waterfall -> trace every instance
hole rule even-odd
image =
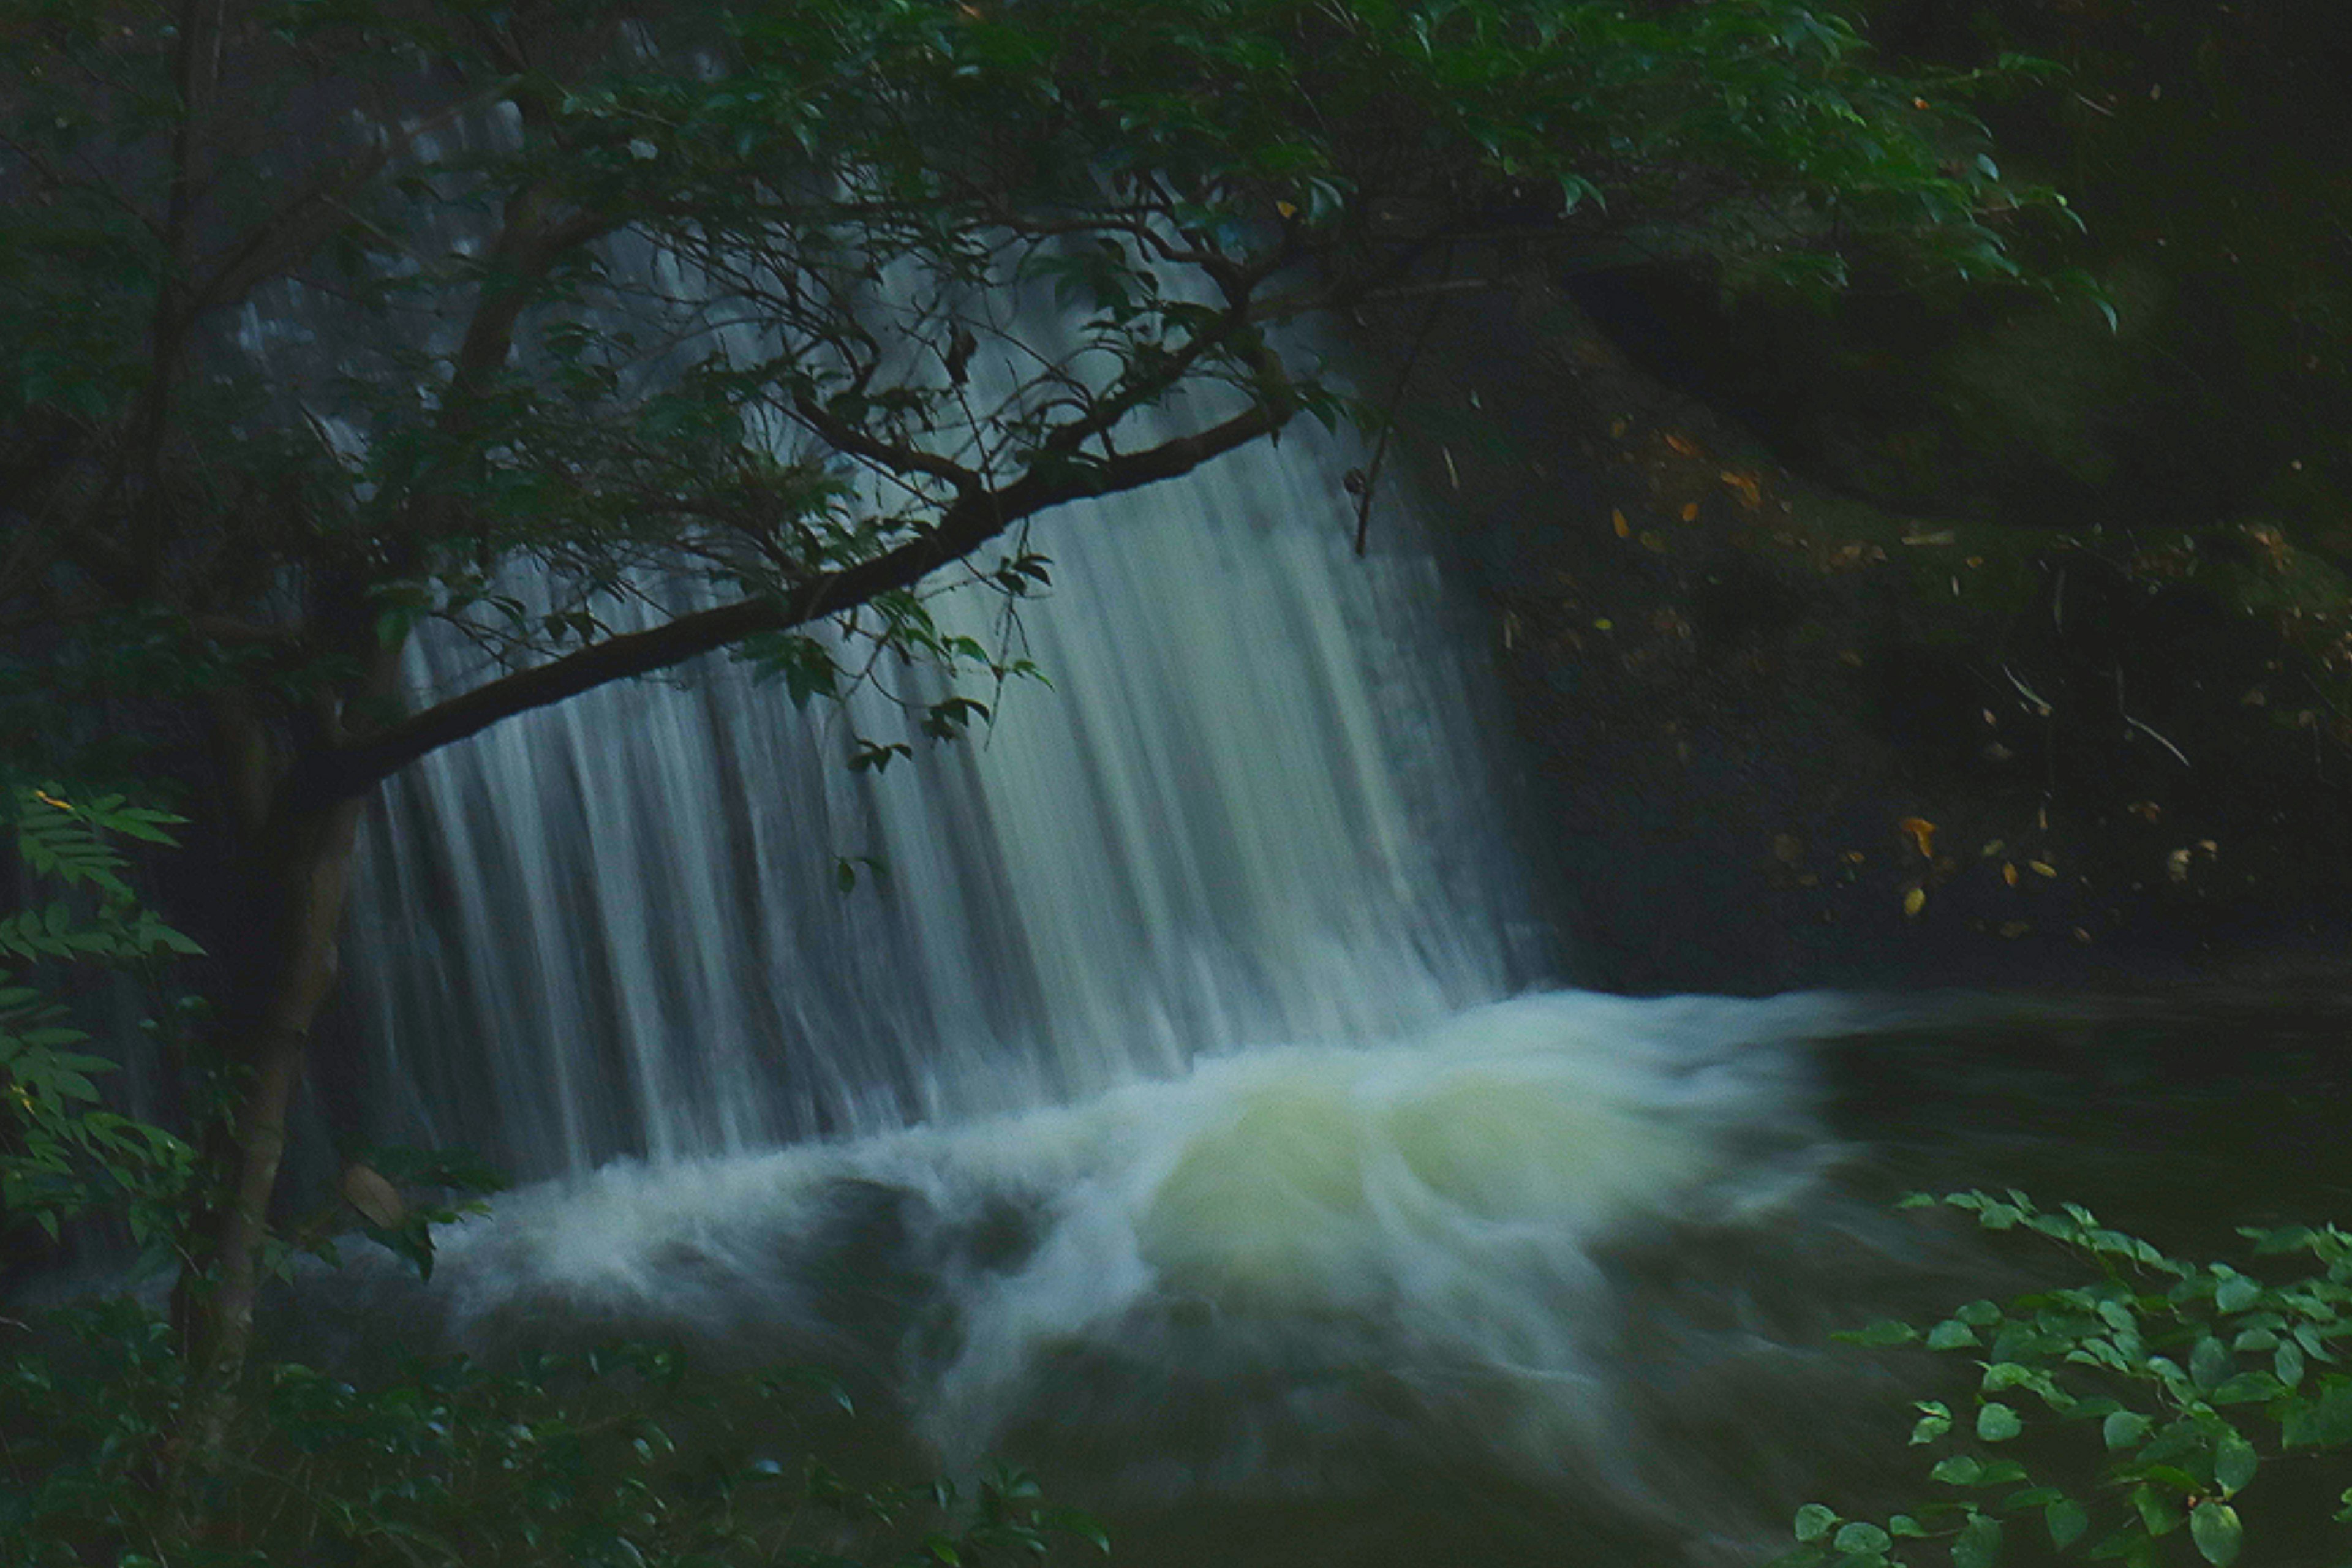
[[[475,1147],[529,1183],[480,1218],[441,1228],[431,1282],[379,1251],[310,1274],[300,1322],[331,1359],[398,1333],[487,1352],[607,1331],[680,1337],[719,1368],[807,1360],[857,1377],[890,1433],[959,1469],[1009,1453],[1118,1519],[1123,1552],[1185,1563],[1193,1523],[1262,1543],[1230,1561],[1422,1561],[1433,1518],[1509,1542],[1529,1499],[1540,1531],[1608,1543],[1561,1561],[1673,1561],[1709,1539],[1747,1561],[1826,1439],[1860,1445],[1852,1419],[1825,1420],[1817,1343],[1829,1314],[1881,1296],[1903,1253],[1885,1219],[1836,1189],[1808,1054],[1811,1042],[1885,1022],[1885,1009],[1821,995],[1759,1001],[1524,994],[1551,958],[1499,816],[1478,664],[1406,503],[1386,495],[1372,554],[1354,555],[1344,447],[1299,431],[1175,482],[1042,518],[1029,546],[1053,558],[1054,588],[1008,629],[985,595],[940,600],[945,629],[1025,653],[1051,679],[995,692],[995,722],[957,744],[929,743],[878,686],[803,712],[724,659],[519,717],[412,768],[373,809],[354,905],[352,997],[384,1139]],[[462,642],[420,644],[411,676],[427,696],[478,677]],[[846,767],[856,737],[914,747],[882,774]],[[885,868],[842,890],[839,857]]]
[[[383,1138],[476,1146],[523,1176],[582,1169],[620,1153],[670,1160],[1063,1103],[1129,1081],[1175,1075],[1198,1055],[1265,1045],[1385,1038],[1528,983],[1542,949],[1497,819],[1478,712],[1479,677],[1407,507],[1386,497],[1372,553],[1354,556],[1341,445],[1306,429],[1175,481],[1042,518],[1031,546],[1053,558],[1053,584],[1008,626],[992,595],[949,594],[941,620],[994,647],[1010,636],[1047,678],[994,692],[995,723],[954,744],[922,741],[877,679],[840,708],[799,710],[740,664],[711,658],[672,679],[618,686],[516,719],[427,759],[391,785],[371,817],[353,909],[352,993]],[[479,677],[467,644],[425,639],[411,662],[422,695]],[[847,769],[850,739],[909,740],[916,755],[879,774]],[[845,892],[837,862],[855,856],[879,863]]]

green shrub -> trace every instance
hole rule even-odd
[[[2038,1235],[2096,1270],[2089,1281],[2002,1300],[1974,1300],[1927,1328],[1885,1321],[1843,1338],[1871,1346],[1918,1345],[1972,1363],[1977,1388],[1964,1405],[1922,1399],[1910,1441],[1933,1458],[1927,1478],[1944,1489],[1917,1506],[1878,1521],[1849,1518],[1826,1504],[1809,1503],[1796,1514],[1797,1549],[1775,1560],[1774,1568],[1865,1568],[1950,1562],[1958,1568],[1989,1568],[2007,1557],[2114,1560],[2134,1568],[2174,1563],[2232,1563],[2247,1542],[2305,1538],[2352,1521],[2352,1487],[2335,1494],[2352,1440],[2352,1376],[2338,1359],[2352,1331],[2352,1237],[2336,1227],[2243,1228],[2253,1255],[2245,1267],[2176,1260],[2147,1242],[2103,1226],[2077,1205],[2045,1213],[2021,1194],[1971,1192],[1905,1203],[1967,1211],[1987,1230]],[[2237,1501],[2259,1476],[2265,1479],[2264,1509],[2250,1525]],[[2352,1546],[2352,1531],[2336,1531],[2335,1551]]]
[[[990,1475],[966,1500],[950,1486],[893,1487],[847,1482],[807,1454],[809,1392],[847,1402],[821,1374],[772,1372],[725,1398],[688,1378],[685,1358],[669,1347],[630,1343],[494,1371],[459,1355],[411,1358],[365,1384],[293,1362],[255,1365],[222,1466],[197,1481],[193,1500],[173,1498],[159,1469],[190,1393],[186,1366],[160,1315],[119,1298],[68,1309],[20,1330],[0,1369],[0,1558],[27,1568],[99,1562],[119,1568],[262,1568],[268,1564],[612,1568],[848,1568],[880,1561],[934,1568],[1046,1560],[1057,1537],[1103,1544],[1099,1528],[1081,1514],[1044,1505],[1034,1481],[1015,1470]]]
[[[0,919],[0,958],[25,967],[22,976],[0,967],[0,1245],[26,1226],[37,1226],[57,1243],[67,1221],[104,1215],[123,1221],[141,1247],[167,1253],[185,1211],[194,1162],[190,1145],[165,1130],[104,1108],[95,1079],[117,1067],[111,1059],[82,1050],[92,1037],[76,1019],[70,999],[85,1000],[96,972],[126,973],[154,985],[169,960],[202,950],[142,904],[127,879],[131,867],[115,841],[122,837],[169,846],[170,814],[128,805],[122,795],[87,796],[52,784],[10,786],[1,803],[27,895],[25,906]]]

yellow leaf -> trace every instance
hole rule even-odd
[[[1693,501],[1685,504],[1681,510],[1682,521],[1688,522],[1696,521],[1699,510],[1698,502]]]
[[[1923,858],[1933,858],[1932,842],[1936,828],[1934,824],[1920,817],[1914,816],[1902,819],[1897,824],[1899,831],[1910,837],[1916,847]]]
[[[1276,209],[1282,218],[1288,219],[1296,216],[1298,209],[1294,204],[1286,201],[1276,201]]]
[[[1698,456],[1699,447],[1685,436],[1675,433],[1667,433],[1664,438],[1667,446],[1678,455],[1687,458]]]
[[[1630,537],[1631,532],[1630,524],[1621,510],[1612,509],[1611,516],[1613,531],[1618,538],[1622,539]]]
[[[2055,868],[2047,862],[2040,860],[2028,861],[2029,868],[2043,878],[2053,879],[2057,877],[2058,873]]]
[[[2019,877],[2016,866],[2012,863],[2004,863],[2001,871],[2002,879],[2007,885],[2012,888],[2018,886]]]
[[[1646,549],[1657,553],[1665,553],[1668,548],[1667,542],[1664,537],[1655,530],[1643,530],[1640,536],[1640,543]]]
[[[1613,631],[1613,621],[1606,617],[1595,618],[1592,624],[1595,629],[1604,632]]]
[[[344,1168],[341,1190],[347,1202],[372,1224],[383,1229],[396,1229],[404,1224],[407,1213],[402,1197],[388,1180],[369,1166],[354,1162]]]
[[[1914,887],[1905,892],[1903,905],[1906,918],[1916,919],[1924,908],[1927,897],[1923,888]]]

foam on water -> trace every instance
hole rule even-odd
[[[1627,1373],[1613,1350],[1629,1304],[1611,1252],[1680,1226],[1762,1232],[1814,1190],[1822,1156],[1796,1042],[1853,1027],[1857,1005],[1834,998],[1632,1000],[1567,992],[1474,1008],[1416,1036],[1356,1047],[1278,1047],[1202,1059],[1181,1078],[1133,1084],[1071,1106],[758,1154],[651,1165],[626,1163],[509,1194],[490,1215],[446,1231],[432,1295],[456,1341],[491,1347],[559,1325],[648,1328],[762,1355],[786,1351],[877,1366],[921,1436],[959,1462],[1003,1446],[1090,1447],[1130,1482],[1168,1489],[1289,1488],[1360,1458],[1366,1434],[1397,1425],[1400,1397],[1427,1421],[1475,1423],[1477,1442],[1540,1468],[1611,1468],[1638,1484],[1609,1439]]]

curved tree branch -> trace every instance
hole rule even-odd
[[[1048,475],[1033,470],[1003,489],[974,493],[949,507],[937,527],[878,556],[814,578],[780,597],[746,600],[688,614],[647,630],[616,636],[572,654],[494,679],[342,747],[313,756],[292,784],[296,805],[309,807],[360,794],[433,751],[475,734],[503,720],[609,683],[657,671],[752,637],[788,629],[857,607],[886,593],[912,586],[935,569],[979,549],[1023,520],[1064,502],[1132,489],[1186,473],[1205,461],[1270,434],[1288,419],[1293,406],[1287,398],[1255,406],[1204,430],[1097,463],[1058,466]]]

